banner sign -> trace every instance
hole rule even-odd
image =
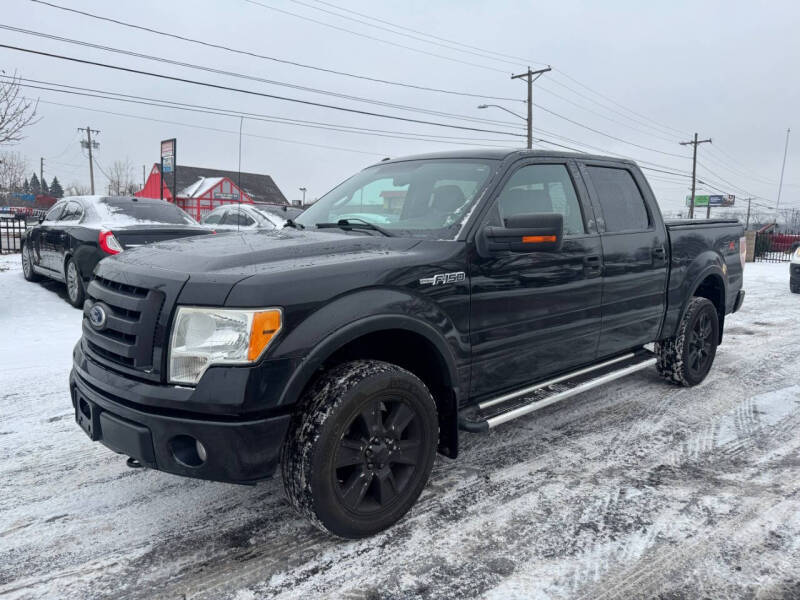
[[[176,138],[166,140],[162,140],[160,144],[160,166],[161,174],[172,173],[172,181],[171,190],[173,201],[175,201],[176,197]],[[163,183],[161,186],[161,199],[163,199]]]
[[[695,207],[733,207],[735,202],[735,195],[695,195]],[[686,196],[686,206],[691,206],[691,196]]]

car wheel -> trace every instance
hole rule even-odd
[[[675,337],[655,343],[655,349],[657,356],[657,370],[664,378],[673,383],[686,386],[693,386],[702,382],[708,373],[713,363],[719,338],[719,323],[716,308],[710,300],[700,297],[693,297],[690,301]]]
[[[34,282],[40,279],[39,275],[34,272],[33,265],[33,256],[29,245],[27,244],[23,246],[21,254],[23,272],[24,278],[28,281]]]
[[[798,284],[790,283],[790,290],[791,292],[796,294],[800,294],[800,284]]]
[[[69,301],[75,308],[82,308],[85,297],[85,293],[82,278],[75,261],[71,258],[67,260],[65,271],[65,279]]]
[[[342,364],[323,374],[304,396],[292,420],[281,457],[284,486],[289,500],[295,509],[322,530],[344,538],[360,538],[374,534],[394,524],[412,507],[426,484],[434,462],[438,440],[438,422],[435,402],[424,383],[411,373],[393,364],[371,360],[360,360]]]

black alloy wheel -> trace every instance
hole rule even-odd
[[[711,318],[708,311],[703,311],[694,322],[688,336],[688,367],[692,375],[696,377],[707,372],[709,368],[710,362],[713,358],[712,353],[712,337],[714,333],[714,328],[712,327]]]
[[[374,398],[352,419],[339,443],[334,460],[337,493],[342,503],[355,514],[365,516],[384,510],[404,494],[413,478],[414,473],[425,457],[420,421],[423,417],[404,400],[394,397]]]
[[[434,462],[438,443],[438,420],[436,403],[424,383],[412,373],[396,365],[376,360],[356,360],[338,365],[322,373],[305,394],[292,418],[281,458],[284,487],[288,498],[293,507],[320,529],[344,538],[360,538],[374,534],[396,523],[411,508],[426,484]]]

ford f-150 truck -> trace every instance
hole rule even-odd
[[[744,252],[743,228],[736,220],[664,221],[648,182],[634,162],[608,157],[538,151],[487,150],[444,153],[385,160],[347,179],[282,229],[190,238],[124,251],[99,263],[86,291],[82,336],[75,348],[70,390],[77,421],[92,439],[128,457],[129,464],[210,480],[249,484],[268,477],[280,466],[289,503],[319,527],[340,537],[364,537],[392,525],[409,510],[426,484],[437,452],[455,459],[461,431],[482,432],[635,371],[653,367],[670,382],[691,387],[703,381],[712,365],[727,315],[741,307]]]

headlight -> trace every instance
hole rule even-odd
[[[277,308],[256,310],[189,307],[179,307],[172,329],[169,353],[169,379],[171,383],[194,385],[198,382],[207,368],[214,364],[249,364],[258,359],[281,328],[282,312]]]

